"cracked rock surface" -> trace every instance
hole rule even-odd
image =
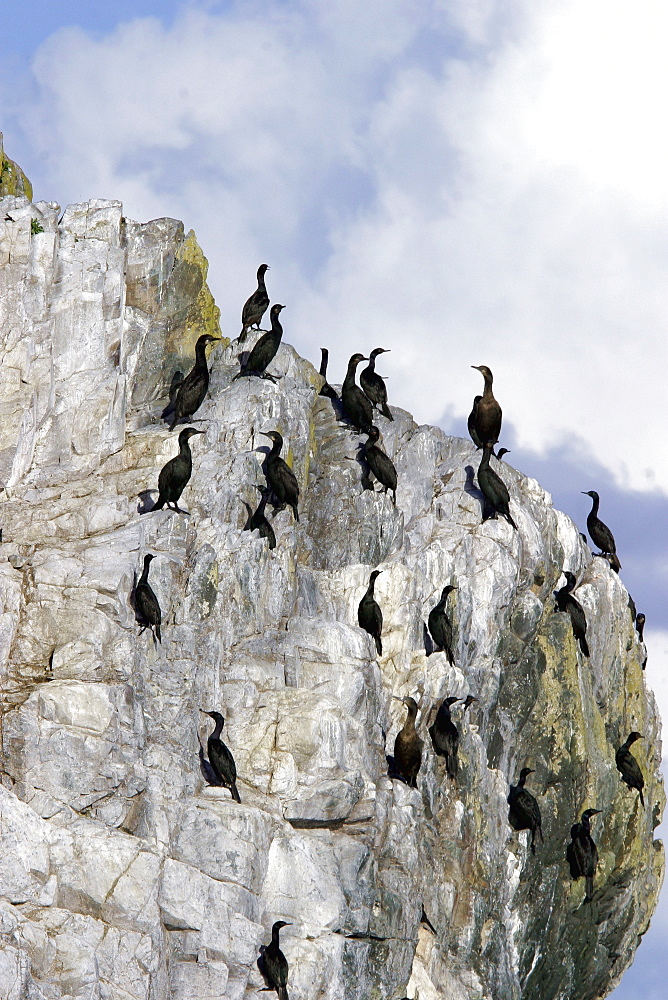
[[[95,201],[66,208],[12,195],[0,203],[0,481],[3,485],[0,518],[0,651],[2,782],[0,789],[0,995],[8,1000],[74,998],[85,1000],[242,1000],[265,985],[255,962],[277,918],[293,924],[282,932],[291,999],[592,1000],[609,992],[628,964],[654,910],[663,874],[663,846],[652,836],[664,806],[658,714],[641,669],[642,658],[623,583],[582,541],[576,528],[535,482],[503,462],[517,533],[504,519],[481,521],[481,497],[473,476],[480,460],[471,443],[421,425],[395,407],[393,424],[379,417],[384,446],[398,471],[397,507],[387,495],[364,488],[354,433],[319,391],[322,379],[285,341],[269,369],[279,380],[237,379],[239,346],[225,339],[210,352],[210,393],[194,420],[193,475],[180,500],[190,517],[164,510],[139,515],[178,439],[160,420],[174,370],[190,370],[199,334],[221,335],[201,249],[180,223],[166,218],[141,225],[123,218],[120,202]],[[268,440],[261,431],[278,429],[301,488],[299,524],[288,507],[273,518],[277,547],[244,528],[258,501]],[[236,758],[241,805],[201,779],[197,750],[213,727],[200,709],[224,713],[224,738]],[[419,703],[418,729],[426,744],[416,790],[388,777],[387,759],[406,714],[398,699],[410,695]],[[584,904],[584,882],[571,882],[564,854],[571,826],[587,806],[603,810],[591,824],[600,855],[593,902]],[[427,729],[442,698],[476,696],[469,710],[452,709],[461,737],[458,783],[431,750]],[[541,805],[545,843],[531,856],[528,833],[510,830],[506,797],[522,766],[535,769],[527,784]],[[425,621],[446,583],[457,584],[448,604],[455,624],[455,667],[439,652],[425,655]],[[153,553],[150,581],[162,607],[162,644],[140,630],[129,599],[147,551]],[[589,660],[584,659],[552,595],[572,570],[588,623]],[[646,810],[619,779],[613,752],[634,728],[646,737],[633,748],[645,777]],[[376,567],[376,596],[384,615],[382,658],[357,623],[357,606]],[[437,934],[420,922],[423,906]]]

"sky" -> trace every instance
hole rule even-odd
[[[391,402],[448,432],[463,434],[473,395],[482,391],[482,378],[470,365],[489,365],[504,413],[503,443],[512,449],[511,463],[537,479],[584,530],[589,501],[580,491],[595,489],[601,494],[601,517],[615,532],[623,579],[647,619],[648,679],[668,710],[668,601],[668,453],[665,417],[668,303],[668,134],[664,126],[668,71],[668,6],[658,0],[513,0],[251,0],[118,0],[112,5],[81,0],[0,4],[0,123],[7,153],[26,170],[38,199],[67,204],[93,197],[122,199],[126,216],[141,221],[172,215],[194,229],[210,263],[209,283],[220,307],[223,334],[237,336],[242,302],[253,291],[258,263],[270,263],[267,284],[272,301],[284,303],[284,338],[315,362],[321,345],[330,347],[330,382],[341,381],[349,355],[381,345]],[[668,893],[615,1000],[663,1000],[668,958],[660,944],[668,925]]]

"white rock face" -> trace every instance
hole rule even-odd
[[[174,369],[190,370],[198,335],[217,331],[217,312],[206,285],[206,261],[179,222],[162,218],[143,226],[123,219],[120,203],[98,201],[67,208],[7,196],[0,205],[0,480],[4,485],[0,522],[0,662],[3,777],[0,800],[0,993],[3,998],[188,1000],[249,997],[265,985],[256,963],[275,919],[291,922],[282,932],[292,1000],[415,997],[424,1000],[591,998],[605,995],[627,966],[655,905],[663,872],[663,849],[652,837],[663,807],[659,723],[621,580],[581,542],[577,529],[538,485],[503,463],[517,533],[503,519],[481,522],[481,499],[473,477],[480,459],[470,443],[414,423],[403,410],[379,424],[399,477],[397,501],[363,488],[357,436],[339,419],[312,366],[284,343],[269,368],[280,380],[238,379],[237,344],[214,348],[210,392],[194,423],[206,434],[192,439],[193,476],[181,499],[190,517],[163,510],[145,514],[162,465],[177,452],[177,437],[159,420]],[[257,503],[268,430],[279,429],[301,488],[299,524],[288,508],[273,519],[277,547],[244,528]],[[241,805],[201,780],[197,745],[212,729],[201,709],[225,714],[224,738],[236,758]],[[594,901],[583,905],[584,885],[571,881],[564,857],[570,826],[587,806],[604,810],[593,825],[600,856]],[[470,694],[479,700],[466,712],[452,711],[461,733],[459,780],[453,783],[432,751],[426,729],[441,698]],[[507,787],[525,764],[536,770],[529,783],[541,806],[545,841],[535,858],[507,822]],[[417,791],[388,776],[387,758],[406,713],[398,697],[416,698],[424,751]],[[425,650],[426,615],[452,581],[457,665]],[[149,579],[164,612],[161,645],[137,625],[129,598],[147,552],[154,553]],[[579,653],[566,615],[555,613],[553,596],[565,568],[575,572],[588,621],[589,661]],[[633,728],[646,735],[637,755],[646,779],[646,811],[618,778],[613,753]],[[383,657],[357,623],[357,607],[372,568],[380,568],[375,594],[384,614]],[[423,906],[437,934],[420,923]]]

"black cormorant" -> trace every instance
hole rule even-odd
[[[513,528],[518,529],[509,511],[509,493],[501,478],[490,466],[490,458],[493,447],[491,443],[486,443],[483,448],[483,455],[478,470],[478,483],[487,501],[497,514],[503,515]]]
[[[383,621],[382,612],[374,597],[375,580],[381,571],[375,570],[370,575],[368,588],[358,606],[358,624],[373,637],[378,655],[382,655],[382,642],[381,637]]]
[[[417,788],[417,775],[421,766],[423,740],[418,736],[415,726],[415,721],[418,710],[418,705],[412,697],[402,699],[408,710],[407,717],[403,727],[396,736],[394,746],[394,759],[396,770],[401,777],[410,787]]]
[[[478,699],[470,694],[466,696],[463,707],[463,711],[470,707],[471,704],[478,701]]]
[[[562,612],[567,612],[570,616],[574,635],[579,643],[582,652],[586,657],[590,655],[586,638],[587,626],[586,618],[583,608],[571,593],[576,584],[576,578],[571,572],[565,571],[566,584],[556,594],[557,609]]]
[[[177,512],[185,514],[190,514],[178,506],[178,502],[185,487],[190,479],[192,471],[192,456],[189,444],[189,440],[192,436],[206,432],[190,427],[182,430],[178,436],[179,454],[167,462],[160,471],[158,479],[159,497],[152,510],[162,509],[165,505]]]
[[[621,777],[630,789],[637,789],[642,807],[644,807],[644,800],[643,795],[644,779],[637,761],[631,752],[630,747],[636,740],[644,738],[639,732],[633,731],[629,735],[626,741],[616,752],[615,757],[617,769],[620,771]]]
[[[283,439],[278,431],[260,432],[272,440],[273,446],[266,460],[266,476],[268,485],[281,505],[289,505],[293,510],[295,521],[299,521],[298,507],[299,493],[299,487],[297,479],[293,471],[280,455]]]
[[[507,801],[510,807],[508,816],[509,822],[515,831],[519,831],[527,829],[531,831],[531,852],[535,855],[535,839],[537,830],[542,843],[543,839],[541,824],[541,816],[537,800],[525,787],[526,777],[534,770],[526,767],[521,769],[517,786],[510,785]]]
[[[279,946],[279,933],[282,928],[291,924],[280,920],[275,922],[272,927],[272,939],[270,945],[260,947],[261,956],[258,964],[268,984],[268,989],[276,990],[279,1000],[289,1000],[287,987],[288,973],[288,962]]]
[[[475,408],[475,429],[482,446],[488,443],[493,446],[499,439],[502,420],[502,410],[495,398],[492,391],[493,377],[492,373],[488,366],[470,366],[480,371],[484,378],[484,391]]]
[[[385,349],[377,348],[372,351],[369,357],[369,365],[360,373],[360,384],[364,392],[375,408],[379,409],[387,419],[393,421],[393,416],[387,405],[387,392],[384,379],[375,370],[375,360],[378,354],[389,352]]]
[[[254,326],[258,328],[264,314],[269,305],[270,300],[265,285],[265,272],[269,270],[269,266],[265,264],[261,264],[257,272],[257,279],[258,287],[244,304],[242,312],[242,328],[239,339],[241,342],[245,339],[248,329]]]
[[[635,627],[638,633],[639,641],[642,642],[644,641],[643,637],[646,618],[644,613],[638,612],[635,618]]]
[[[476,448],[482,448],[482,443],[478,435],[476,428],[476,421],[477,407],[482,398],[482,395],[475,395],[471,412],[469,415],[467,423],[468,431],[473,442],[476,446]]]
[[[234,800],[240,803],[240,797],[236,785],[237,770],[232,753],[220,737],[225,721],[221,713],[215,711],[211,712],[203,712],[213,719],[215,723],[215,728],[212,734],[208,737],[207,744],[208,759],[210,764],[223,786],[229,789]]]
[[[209,372],[206,354],[206,348],[209,343],[216,342],[221,339],[208,334],[204,334],[198,338],[195,349],[196,360],[194,366],[187,376],[177,385],[174,398],[162,412],[162,420],[171,416],[170,431],[180,422],[189,422],[204,400],[209,386]]]
[[[451,706],[461,699],[450,696],[442,701],[433,724],[429,727],[429,731],[435,753],[445,758],[446,771],[449,777],[456,780],[458,772],[458,758],[459,732],[451,717]]]
[[[328,397],[333,400],[338,400],[338,395],[334,389],[329,384],[327,380],[327,371],[329,351],[325,348],[321,348],[321,361],[319,373],[325,380],[323,386],[319,391],[319,395]]]
[[[270,315],[271,321],[271,330],[265,333],[258,339],[241,369],[233,378],[233,380],[241,377],[254,375],[273,381],[277,380],[265,370],[275,357],[281,342],[283,331],[279,318],[279,314],[285,307],[277,303],[271,307]]]
[[[349,360],[347,371],[341,390],[341,402],[345,414],[357,430],[369,435],[373,419],[373,406],[365,394],[355,383],[355,376],[357,367],[360,362],[368,359],[360,353],[356,353]]]
[[[450,665],[454,665],[453,638],[453,625],[445,610],[447,599],[450,593],[457,588],[453,585],[446,585],[442,591],[440,599],[430,612],[428,618],[428,629],[435,646],[433,652],[444,651]]]
[[[155,557],[151,554],[145,554],[143,572],[136,586],[134,598],[135,607],[142,631],[146,628],[150,628],[157,640],[161,642],[161,609],[157,598],[148,581],[150,562]]]
[[[257,508],[251,516],[246,529],[251,531],[258,530],[261,537],[268,539],[268,546],[270,550],[276,548],[276,537],[273,529],[265,514],[265,509],[267,501],[271,491],[268,487],[255,486],[261,495],[260,500]]]
[[[391,489],[393,503],[396,507],[397,472],[394,465],[377,443],[380,436],[380,430],[375,426],[371,426],[368,433],[368,438],[364,445],[364,451],[367,462],[372,473],[384,488],[384,493]]]
[[[567,849],[566,856],[569,863],[571,878],[576,879],[584,877],[586,881],[585,901],[590,901],[593,897],[593,882],[598,861],[598,852],[590,832],[590,818],[594,815],[599,814],[602,810],[588,809],[583,812],[580,823],[574,824],[571,828],[571,843]]]
[[[600,498],[596,491],[582,491],[583,495],[588,495],[593,501],[591,510],[587,517],[587,529],[592,540],[602,553],[616,556],[616,546],[614,538],[609,528],[599,519],[598,514]],[[614,562],[610,562],[613,569],[618,572],[621,567],[617,558]]]

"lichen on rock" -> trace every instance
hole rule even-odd
[[[275,919],[291,921],[282,934],[291,997],[552,1000],[603,997],[627,966],[654,910],[663,874],[663,847],[652,835],[663,811],[659,718],[645,681],[623,581],[585,547],[576,528],[535,482],[503,463],[517,531],[502,519],[482,522],[474,446],[394,410],[394,423],[381,420],[385,449],[398,469],[397,499],[363,488],[355,436],[323,396],[317,372],[284,341],[270,368],[279,381],[238,378],[238,344],[225,340],[212,351],[209,393],[194,422],[205,434],[193,439],[193,476],[183,496],[190,518],[165,510],[139,516],[140,500],[178,446],[160,418],[175,367],[190,368],[198,335],[219,332],[217,309],[206,284],[206,263],[192,233],[170,218],[141,224],[124,219],[120,202],[93,201],[66,209],[13,196],[1,203],[0,265],[0,480],[4,485],[0,555],[0,663],[3,781],[0,792],[0,992],[9,996],[144,998],[248,997],[264,985],[255,961]],[[258,501],[268,431],[278,429],[301,487],[299,524],[288,508],[273,519],[277,547],[244,528]],[[201,779],[197,748],[211,730],[202,710],[225,714],[225,740],[236,759],[241,804]],[[570,877],[564,855],[571,825],[588,805],[602,810],[594,830],[600,857],[592,903]],[[426,743],[416,790],[388,776],[387,759],[406,712],[396,699],[410,695],[419,703],[418,728]],[[452,782],[430,748],[427,727],[441,698],[472,693],[479,701],[452,711],[461,733],[459,778]],[[527,834],[509,828],[506,795],[525,764],[542,811],[545,842],[531,856]],[[162,644],[138,628],[129,600],[146,552],[152,552],[151,583],[163,607]],[[424,630],[429,611],[454,581],[455,666],[441,652],[426,656]],[[555,611],[554,596],[564,570],[573,571],[588,622],[589,660],[582,657],[566,615]],[[620,780],[613,753],[632,729],[639,729],[647,809]],[[384,614],[382,658],[356,620],[371,568],[380,568],[375,594]],[[420,922],[423,906],[437,933]]]

